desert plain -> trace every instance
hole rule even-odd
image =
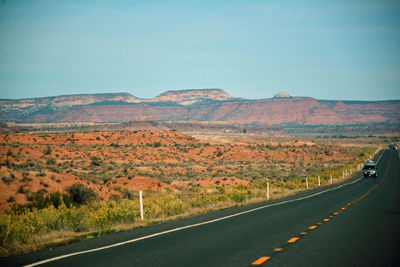
[[[285,197],[300,191],[337,183],[354,176],[363,162],[377,153],[380,148],[393,141],[394,136],[334,137],[330,136],[298,137],[286,135],[269,135],[264,133],[196,132],[123,130],[119,131],[53,132],[12,132],[0,134],[0,207],[1,249],[2,255],[31,251],[39,248],[112,232],[209,212],[215,210]],[[139,208],[139,191],[143,191],[144,220],[141,220]],[[270,190],[267,195],[267,182]]]

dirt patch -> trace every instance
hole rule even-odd
[[[180,191],[191,190],[195,187],[219,186],[230,187],[242,185],[246,186],[253,182],[268,178],[278,179],[288,177],[305,175],[320,166],[332,167],[354,159],[358,150],[348,144],[343,145],[330,143],[324,144],[310,140],[296,140],[292,138],[250,134],[246,135],[227,133],[223,139],[206,139],[203,132],[201,140],[175,131],[113,131],[109,132],[29,133],[18,133],[0,134],[0,178],[0,209],[5,209],[14,203],[27,203],[30,195],[36,193],[66,192],[66,188],[75,183],[81,183],[94,190],[101,200],[108,200],[113,194],[123,197],[122,190],[132,191],[145,190],[157,192],[164,190]]]

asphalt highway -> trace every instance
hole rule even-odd
[[[30,254],[13,256],[0,260],[0,266],[19,266],[31,264],[45,266],[257,266],[400,266],[400,161],[398,151],[388,150],[383,153],[379,161],[378,178],[361,179],[361,173],[340,185],[314,189],[283,200],[272,201],[251,206],[225,210],[191,218],[113,234],[51,249],[45,249]]]

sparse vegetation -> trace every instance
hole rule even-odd
[[[151,132],[147,131],[125,132],[116,131],[104,133],[20,134],[0,135],[0,162],[1,188],[16,188],[15,196],[5,195],[0,201],[3,210],[0,214],[0,250],[3,255],[27,250],[51,241],[43,236],[49,236],[67,240],[84,235],[94,235],[125,228],[141,226],[165,219],[203,213],[214,210],[266,200],[266,180],[270,182],[272,198],[279,198],[305,189],[306,176],[310,187],[316,187],[318,175],[323,185],[327,185],[331,174],[337,183],[343,172],[366,160],[377,148],[364,143],[341,145],[336,138],[333,142],[290,140],[281,142],[260,140],[233,142],[219,142],[199,141],[176,132]],[[138,190],[143,190],[145,199],[145,222],[139,221]],[[247,133],[245,137],[250,138],[253,134]],[[18,142],[18,150],[13,146]]]
[[[2,180],[6,185],[10,185],[14,180],[13,178],[4,176],[3,175]]]

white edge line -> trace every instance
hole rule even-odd
[[[295,199],[283,201],[278,203],[270,204],[262,206],[230,215],[215,219],[203,222],[176,228],[137,238],[122,242],[117,243],[110,245],[88,250],[67,254],[51,258],[30,264],[24,266],[28,267],[35,266],[65,258],[88,253],[94,252],[127,244],[132,243],[143,240],[162,235],[182,230],[200,226],[224,220],[263,209],[270,207],[303,200],[331,191],[336,190],[344,186],[350,185],[355,183],[361,180],[363,178],[359,178],[349,183],[343,184],[337,187],[329,189],[310,195],[302,197]],[[383,154],[383,152],[377,161],[377,164],[381,158]]]
[[[381,154],[379,158],[376,163],[377,164],[378,164],[380,160],[383,155],[385,150],[381,153]]]

